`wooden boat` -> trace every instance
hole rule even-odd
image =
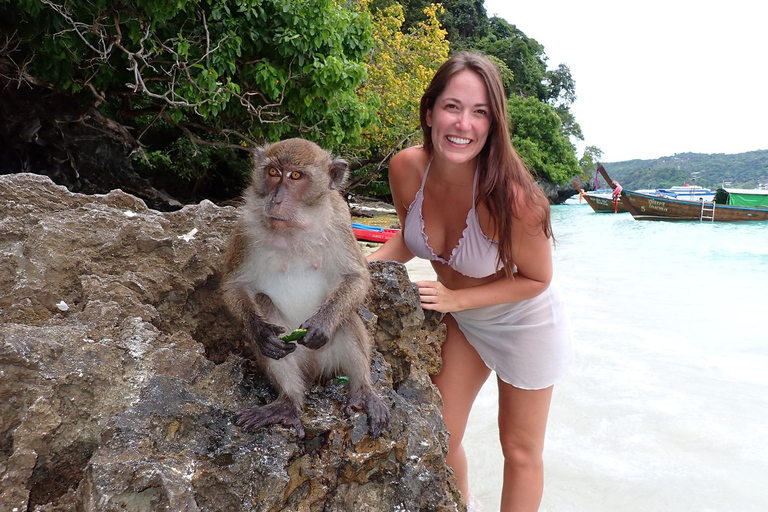
[[[610,191],[591,191],[587,192],[580,188],[575,180],[573,184],[579,192],[579,197],[584,199],[596,213],[620,213],[627,212],[626,208],[620,200],[616,201]]]
[[[741,201],[739,193],[744,195],[744,191],[739,191],[735,189],[728,189],[724,192],[733,197],[728,199],[730,204],[718,204],[712,201],[690,201],[674,199],[662,196],[624,190],[621,191],[621,198],[627,209],[636,220],[663,220],[674,221],[679,220],[735,222],[740,221],[768,221],[768,191],[762,194],[758,191],[748,191],[750,196],[760,196],[765,195],[765,206],[740,206],[736,205]],[[602,165],[597,169],[613,188],[617,188],[618,184],[612,181]],[[752,200],[750,204],[760,204],[759,200]]]
[[[363,241],[383,243],[385,242],[400,232],[400,229],[395,229],[385,228],[356,223],[352,223],[352,228],[357,240]]]

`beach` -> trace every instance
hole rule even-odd
[[[555,279],[569,306],[578,356],[567,375],[555,387],[545,446],[545,491],[540,511],[552,512],[681,511],[689,512],[765,512],[768,508],[768,428],[768,313],[768,223],[696,223],[638,222],[628,214],[596,214],[583,205],[553,206]],[[479,394],[471,414],[465,438],[472,490],[487,512],[499,510],[503,461],[498,441],[496,380],[493,373]],[[411,280],[434,279],[434,272],[427,261],[413,260],[406,265]]]

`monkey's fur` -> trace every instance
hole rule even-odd
[[[225,251],[225,264],[222,288],[225,303],[231,314],[241,322],[246,343],[252,347],[258,363],[278,390],[279,397],[270,404],[239,411],[237,423],[247,431],[278,423],[293,426],[302,439],[305,434],[300,419],[305,393],[312,381],[339,373],[349,377],[349,397],[344,411],[348,414],[363,407],[367,413],[370,433],[374,439],[389,425],[389,410],[371,386],[370,363],[373,344],[356,310],[365,300],[371,285],[365,260],[352,232],[348,207],[338,190],[344,182],[348,166],[344,160],[335,158],[315,144],[302,139],[289,139],[254,151],[252,182],[245,192],[237,227]],[[299,327],[307,329],[307,334],[296,343],[284,343],[278,336]]]

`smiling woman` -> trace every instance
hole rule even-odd
[[[543,490],[543,443],[553,385],[566,371],[573,357],[569,322],[556,287],[552,285],[551,229],[548,202],[512,146],[507,121],[505,95],[497,69],[485,56],[464,51],[451,57],[436,73],[420,102],[420,115],[424,144],[406,149],[392,159],[389,176],[394,204],[403,229],[366,259],[408,261],[416,256],[430,261],[438,280],[417,282],[423,309],[445,313],[446,339],[442,348],[442,369],[433,379],[443,396],[443,418],[451,435],[447,462],[452,465],[465,501],[472,502],[468,486],[467,461],[462,441],[472,403],[492,370],[498,375],[500,437],[505,461],[501,511],[537,511]]]
[[[468,70],[461,72],[454,76],[433,107],[426,112],[426,124],[431,130],[432,143],[440,147],[435,152],[435,158],[445,159],[447,163],[460,163],[471,160],[479,154],[486,142],[490,126],[489,105],[488,94],[482,78],[474,72]]]

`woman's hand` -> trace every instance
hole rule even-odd
[[[460,310],[457,300],[456,295],[454,291],[446,287],[440,281],[420,281],[415,283],[419,288],[419,293],[423,309],[428,310],[434,310],[443,313],[455,312]]]

